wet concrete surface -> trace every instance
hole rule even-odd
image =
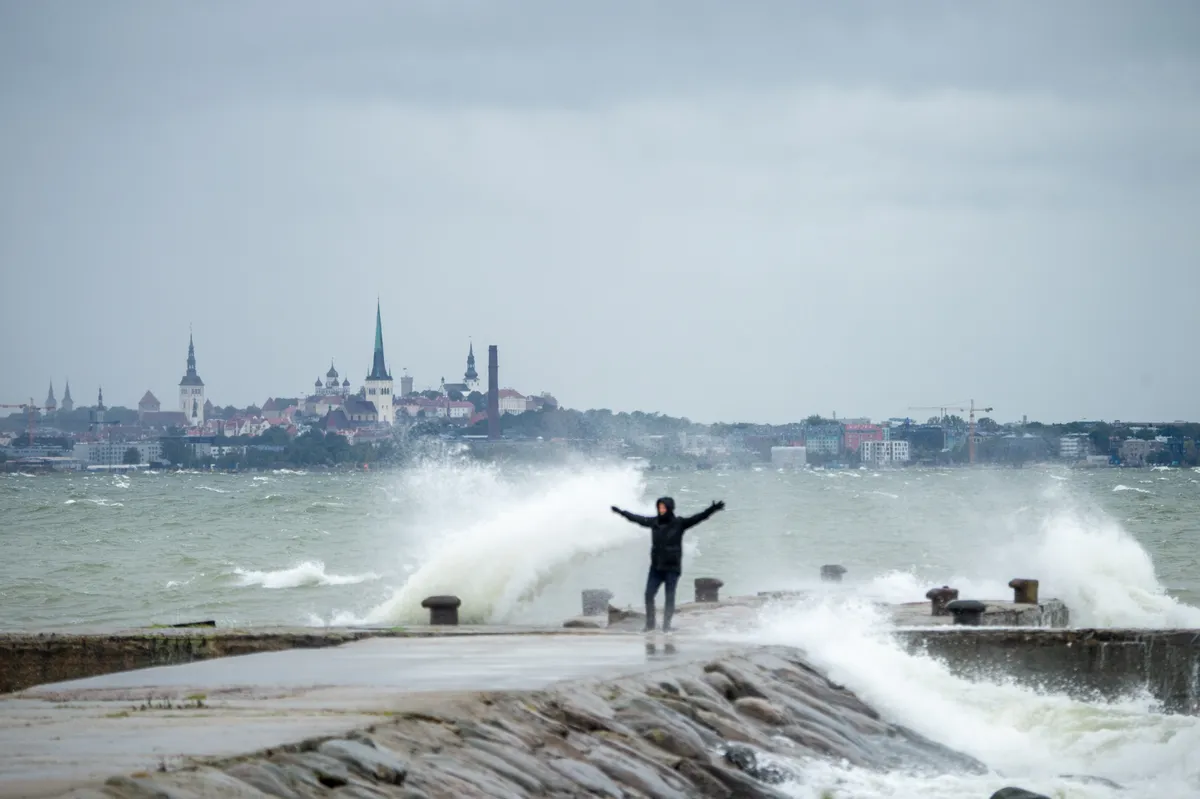
[[[601,636],[560,635],[366,639],[331,648],[270,652],[113,674],[42,686],[0,698],[0,796],[49,795],[94,778],[179,765],[182,759],[234,756],[317,736],[343,734],[432,701],[446,702],[451,695],[482,691],[536,690],[565,679],[610,678],[716,656],[730,647],[696,637],[609,633]]]

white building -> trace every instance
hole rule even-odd
[[[196,370],[196,362],[192,338],[189,334],[189,342],[186,372],[179,384],[179,409],[185,416],[190,427],[200,427],[204,421],[205,387]]]
[[[896,440],[888,440],[884,441],[861,441],[860,446],[860,451],[861,462],[865,465],[870,464],[881,466],[897,463],[907,463],[910,458],[910,446],[908,441]]]
[[[500,389],[498,392],[498,398],[499,412],[502,414],[519,414],[529,410],[530,403],[528,398],[513,389]]]
[[[380,308],[377,302],[376,329],[372,368],[364,384],[364,400],[375,405],[376,413],[375,422],[382,424],[393,425],[395,420],[395,413],[393,399],[393,380],[387,368],[384,354]]]
[[[1084,434],[1070,434],[1062,436],[1059,440],[1059,453],[1062,458],[1073,461],[1085,459],[1090,453],[1090,442],[1088,436]]]
[[[465,401],[447,401],[448,416],[452,419],[468,419],[475,414],[476,410],[474,405],[471,402]]]
[[[123,441],[81,442],[74,445],[72,457],[87,465],[122,465],[127,451],[132,448],[137,450],[139,455],[139,464],[147,464],[162,460],[162,449],[160,440],[133,441]]]

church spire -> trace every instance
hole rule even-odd
[[[382,330],[380,305],[377,298],[377,307],[375,337],[372,368],[367,378],[369,380],[392,380],[388,371],[384,353]]]
[[[182,386],[204,386],[203,382],[197,372],[193,336],[189,331],[189,342],[187,359],[186,364],[186,372],[179,385]]]
[[[46,401],[44,403],[44,409],[48,411],[54,411],[57,407],[57,402],[56,400],[52,380],[49,385],[49,389]]]
[[[473,351],[473,340],[469,346],[469,353],[467,359],[467,368],[464,377],[464,382],[469,384],[473,381],[477,381],[478,377],[475,365],[475,357]]]

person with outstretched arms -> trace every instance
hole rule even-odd
[[[645,632],[652,632],[655,628],[655,601],[660,586],[665,586],[665,601],[663,631],[669,634],[675,609],[676,589],[681,572],[683,551],[683,534],[689,529],[704,521],[725,507],[724,501],[715,501],[706,509],[692,516],[680,517],[675,514],[675,501],[670,497],[662,497],[656,501],[657,515],[653,517],[637,515],[613,506],[612,511],[634,523],[650,529],[652,537],[651,560],[645,592],[646,616]]]

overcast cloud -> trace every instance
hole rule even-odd
[[[370,367],[375,298],[381,298],[387,355],[395,375],[406,367],[421,388],[460,377],[470,336],[484,365],[487,343],[500,345],[502,384],[528,392],[551,391],[568,406],[657,411],[704,420],[786,421],[816,412],[885,417],[973,397],[1002,418],[1200,419],[1200,376],[1195,349],[1200,280],[1200,5],[1193,2],[656,3],[472,2],[32,2],[0,1],[0,260],[4,300],[0,402],[18,402],[70,377],[74,399],[132,406],[148,387],[172,408],[192,324],[200,373],[214,403],[241,405],[305,391],[333,360],[357,387]]]

